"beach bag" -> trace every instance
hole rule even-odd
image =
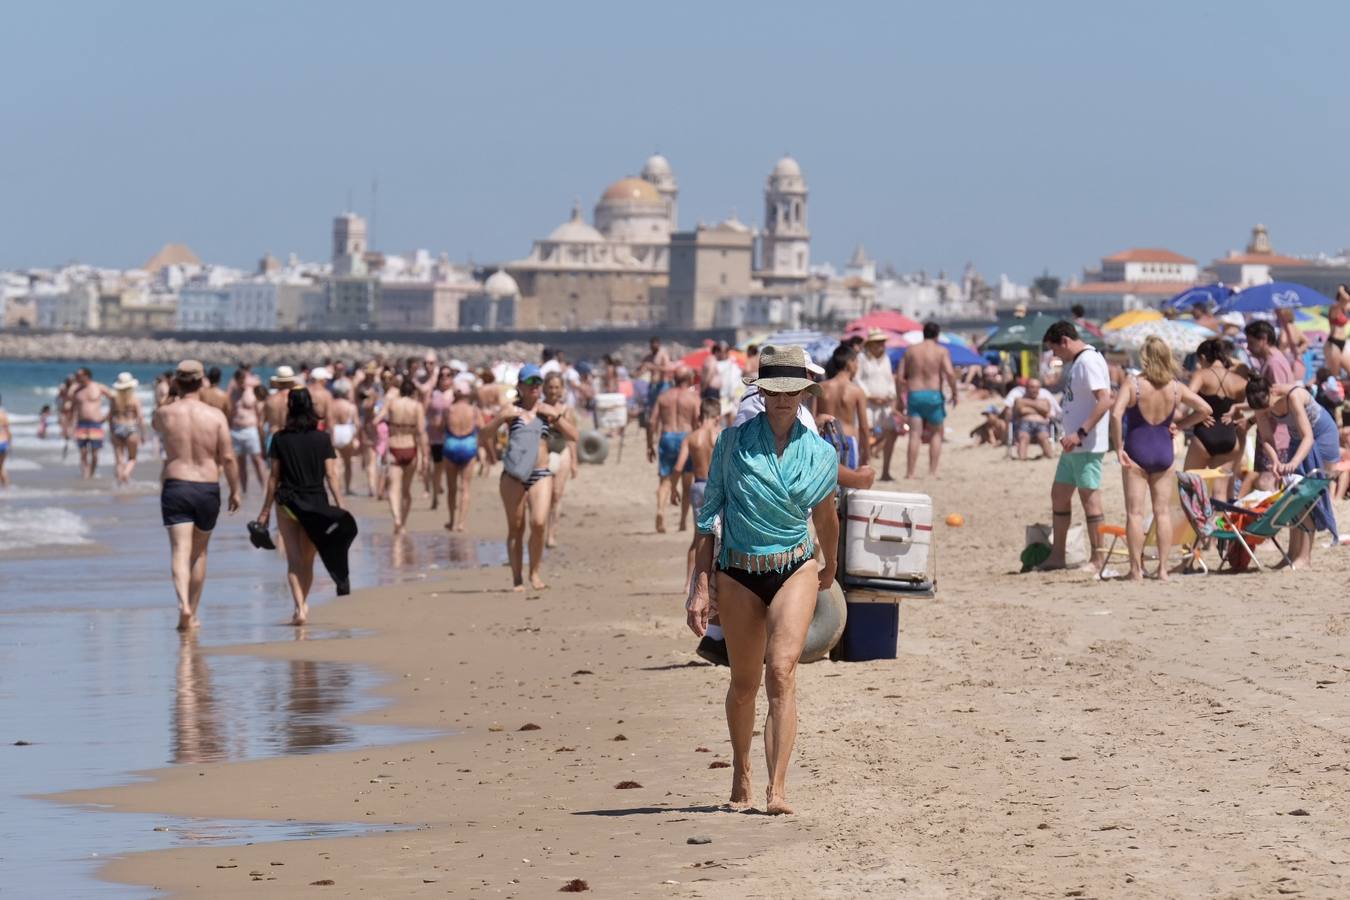
[[[1067,533],[1065,549],[1065,565],[1071,569],[1088,563],[1089,552],[1086,529],[1084,525],[1071,525]],[[1053,527],[1039,522],[1026,526],[1024,548],[1038,543],[1053,546]]]
[[[504,472],[523,483],[528,481],[534,469],[545,421],[537,417],[520,427],[515,434],[510,434],[503,462]]]

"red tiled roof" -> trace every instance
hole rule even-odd
[[[1160,248],[1132,248],[1104,258],[1104,262],[1154,262],[1192,264],[1196,261],[1169,250]]]
[[[1298,266],[1307,265],[1309,261],[1277,254],[1236,254],[1214,259],[1211,265],[1220,265],[1225,264],[1238,265]]]
[[[1061,288],[1060,293],[1079,294],[1142,294],[1172,296],[1194,286],[1197,282],[1175,281],[1137,281],[1131,282],[1118,281],[1114,282],[1090,282]]]

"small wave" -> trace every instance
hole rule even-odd
[[[11,425],[23,425],[36,424],[39,420],[38,414],[9,414],[9,420]]]
[[[11,472],[28,471],[38,471],[42,469],[42,465],[30,459],[14,458],[11,456],[6,459],[5,467],[7,471]]]
[[[0,552],[49,546],[71,546],[92,543],[88,537],[89,527],[79,515],[64,509],[56,508],[10,510],[0,509]]]

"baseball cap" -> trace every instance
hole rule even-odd
[[[520,370],[517,377],[517,382],[523,382],[529,379],[535,379],[542,380],[542,374],[538,365],[531,363],[526,363]]]
[[[203,378],[205,374],[204,366],[199,360],[182,360],[178,365],[175,373],[178,377],[185,378]]]

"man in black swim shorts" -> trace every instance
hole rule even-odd
[[[169,533],[173,581],[179,605],[178,630],[185,631],[198,626],[197,612],[205,582],[208,546],[221,506],[219,479],[223,473],[229,485],[228,510],[231,514],[239,508],[239,481],[227,417],[221,411],[203,402],[200,396],[204,375],[201,363],[194,360],[181,362],[173,378],[179,395],[174,402],[160,407],[154,415],[153,427],[160,436],[165,455],[161,500],[162,521]]]

